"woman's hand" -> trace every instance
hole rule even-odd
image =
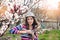
[[[33,38],[37,37],[35,36],[33,31],[31,30],[27,30],[27,33],[31,34]]]

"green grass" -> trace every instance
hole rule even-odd
[[[2,37],[2,38],[11,37],[13,39],[11,40],[16,40],[17,36],[19,40],[20,40],[20,34],[10,34],[8,30]]]
[[[52,31],[47,31],[43,34],[39,34],[39,40],[60,40],[60,30],[50,30]],[[6,37],[10,36],[12,39],[12,40],[16,40],[16,38],[19,40],[20,40],[20,34],[10,34],[8,31],[2,36],[3,38]]]
[[[46,33],[42,34],[39,34],[39,40],[60,40],[60,30],[52,30],[48,32],[47,30]]]

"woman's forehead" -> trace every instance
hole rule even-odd
[[[34,19],[32,18],[34,17],[31,16],[27,17],[27,19]]]
[[[27,18],[34,18],[32,16],[28,16]]]

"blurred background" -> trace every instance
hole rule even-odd
[[[36,16],[37,21],[40,23],[41,29],[42,30],[39,30],[38,34],[39,32],[39,40],[60,40],[60,0],[0,0],[0,28],[1,30],[5,28],[4,27],[4,26],[8,26],[9,28],[5,31],[7,32],[3,32],[6,33],[1,37],[3,38],[7,37],[6,36],[9,38],[11,38],[12,36],[12,38],[16,37],[16,39],[10,39],[13,40],[19,40],[19,36],[11,34],[10,35],[8,31],[11,29],[11,28],[16,26],[24,22],[24,18],[26,13],[29,11],[33,12]],[[6,40],[8,40],[7,38]],[[1,31],[0,32],[1,34]],[[4,37],[4,36],[5,36],[5,37]]]

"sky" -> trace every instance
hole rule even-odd
[[[58,3],[60,0],[41,0],[39,4],[39,7],[42,8],[53,9],[58,9]]]

